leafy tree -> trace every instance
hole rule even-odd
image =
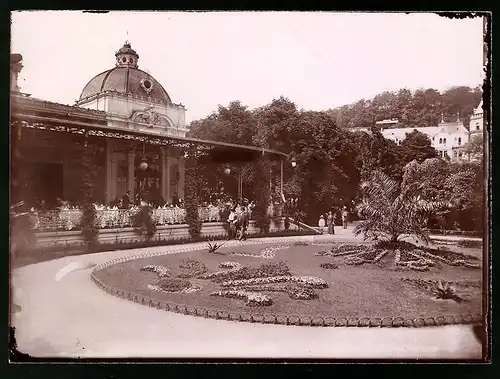
[[[363,233],[365,238],[377,239],[382,238],[394,243],[398,241],[401,236],[406,234],[413,235],[428,243],[429,239],[428,233],[425,228],[427,219],[430,215],[448,206],[447,202],[422,199],[422,191],[425,185],[417,180],[415,174],[419,167],[414,166],[405,171],[401,185],[380,170],[373,171],[371,179],[361,184],[363,197],[361,202],[357,207],[358,213],[363,220],[355,227],[354,233],[358,235]]]
[[[208,117],[201,120],[193,121],[190,126],[189,136],[197,138],[224,142],[245,145],[253,145],[253,138],[256,133],[256,123],[252,112],[238,101],[233,101],[226,107],[219,105],[218,110]],[[244,170],[243,181],[243,186],[248,192],[253,194],[255,178],[255,173],[251,165],[244,164],[243,167],[239,164],[235,162],[228,162],[228,164],[215,163],[211,163],[204,161],[205,170],[199,170],[198,174],[200,181],[204,184],[201,186],[200,199],[208,200],[211,195],[210,190],[224,188],[225,192],[229,193],[236,197],[237,191],[237,180],[234,175],[240,170]],[[232,175],[225,174],[225,168],[229,168]]]
[[[427,159],[437,157],[438,153],[432,145],[431,141],[428,136],[415,130],[408,134],[401,144],[401,156],[405,163],[415,160],[422,162]]]
[[[94,189],[94,182],[96,169],[93,163],[93,151],[90,147],[82,149],[82,153],[80,161],[83,173],[81,186],[83,203],[82,206],[81,229],[84,241],[89,248],[97,242],[98,230],[96,223],[96,219],[97,217],[95,208],[93,203]]]
[[[190,237],[195,241],[200,239],[201,235],[202,222],[199,217],[200,196],[201,188],[200,166],[197,161],[194,149],[190,149],[185,167],[185,194],[186,222],[188,225]]]
[[[270,203],[269,176],[269,167],[270,163],[268,158],[264,156],[256,162],[254,164],[257,171],[262,173],[256,177],[256,185],[260,190],[255,193],[255,200],[256,206],[252,213],[252,217],[255,221],[255,225],[261,232],[266,234],[269,233],[270,228],[271,218],[267,211]]]
[[[484,142],[482,134],[476,134],[471,137],[470,141],[466,144],[464,148],[464,152],[473,160],[481,162],[484,158]]]

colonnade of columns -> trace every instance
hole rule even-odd
[[[106,142],[106,187],[105,199],[106,203],[121,198],[126,190],[130,191],[130,195],[131,199],[135,198],[136,166],[136,152],[132,150],[124,151],[119,151],[116,147],[117,144],[115,140],[108,139]],[[160,150],[159,168],[160,174],[159,182],[161,195],[166,202],[170,202],[175,192],[180,198],[184,198],[185,159],[177,153],[174,149],[162,146]],[[172,178],[172,168],[178,165],[179,177]],[[120,171],[120,165],[126,165],[126,170]],[[127,173],[125,179],[119,176],[125,172]]]

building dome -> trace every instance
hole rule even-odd
[[[116,67],[103,72],[91,79],[84,88],[77,103],[81,103],[85,100],[104,92],[110,91],[146,100],[149,102],[165,104],[171,104],[171,100],[167,92],[159,82],[149,74],[139,69],[138,66],[139,55],[132,49],[130,44],[127,40],[121,49],[115,53],[116,61]]]

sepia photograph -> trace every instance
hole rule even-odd
[[[12,11],[10,50],[10,198],[9,345],[11,362],[63,360],[192,360],[265,360],[486,362],[490,359],[489,294],[489,232],[490,32],[491,13],[231,12],[103,11]]]

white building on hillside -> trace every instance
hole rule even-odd
[[[415,130],[428,136],[431,141],[432,146],[438,151],[439,156],[443,158],[447,157],[455,159],[459,159],[462,158],[462,153],[457,151],[455,155],[453,149],[465,145],[469,140],[469,132],[468,130],[459,119],[457,114],[457,121],[453,122],[444,122],[444,117],[438,126],[434,126],[414,128],[387,128],[387,125],[396,125],[398,120],[384,120],[386,123],[378,122],[377,125],[383,126],[381,131],[385,138],[392,140],[399,146],[409,133]]]
[[[482,133],[483,131],[483,124],[484,126],[483,117],[484,117],[483,112],[482,106],[483,104],[482,100],[481,100],[477,108],[475,109],[473,114],[470,119],[470,124],[469,128],[471,135],[473,134]]]

